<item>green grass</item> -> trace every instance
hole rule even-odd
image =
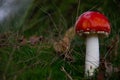
[[[4,74],[0,76],[3,77],[4,75],[6,79],[14,80],[12,79],[17,78],[17,80],[40,80],[38,79],[45,80],[50,79],[57,80],[61,80],[67,79],[66,74],[60,70],[63,66],[71,75],[72,76],[78,76],[78,78],[80,74],[83,75],[83,69],[80,69],[84,67],[82,65],[82,67],[78,64],[84,64],[84,62],[82,61],[72,63],[68,61],[66,61],[55,53],[52,47],[48,44],[43,43],[42,45],[34,46],[27,46],[21,47],[17,49],[18,48],[8,48],[6,51],[6,48],[1,50],[7,52],[2,52],[5,53],[0,56],[2,56],[1,71]],[[79,70],[81,71],[78,71]]]
[[[116,3],[111,0],[111,2],[108,2],[109,0],[103,2],[98,0],[94,2],[93,0],[91,1],[87,0],[78,2],[76,1],[71,0],[67,1],[63,1],[59,2],[58,0],[51,1],[52,3],[49,2],[49,0],[44,0],[46,1],[34,1],[34,2],[26,12],[24,16],[19,20],[21,21],[16,22],[16,18],[9,26],[8,24],[9,28],[2,28],[5,30],[0,30],[2,35],[3,34],[9,32],[10,32],[7,38],[5,38],[5,42],[0,42],[0,44],[5,43],[8,45],[6,46],[0,46],[0,79],[3,80],[70,80],[70,76],[74,80],[86,80],[84,76],[84,69],[85,53],[85,49],[84,40],[75,35],[75,37],[71,44],[71,53],[74,60],[73,62],[67,60],[60,56],[54,51],[53,44],[54,41],[61,38],[64,34],[67,29],[74,25],[77,16],[84,12],[88,10],[97,10],[103,13],[110,19],[111,25],[111,33],[109,37],[100,40],[100,51],[102,58],[106,55],[108,51],[106,46],[110,44],[112,39],[114,40],[114,39],[117,34],[119,38],[120,27],[119,29],[120,24],[119,22],[120,20],[119,11]],[[42,35],[44,38],[44,40],[39,42],[39,43],[34,45],[28,44],[21,46],[18,44],[17,39],[21,37],[22,35],[26,37],[27,39],[32,36],[34,35],[38,35],[38,36]],[[116,57],[112,57],[112,60],[109,62],[115,67],[119,67],[120,65],[120,58],[119,54],[120,50],[120,43],[118,43],[117,55]],[[112,75],[109,80],[119,80],[118,73],[115,74],[117,75]],[[108,60],[109,56],[113,56],[116,51],[117,50],[112,49],[110,54],[109,53],[105,59]],[[65,70],[63,71],[60,69],[64,68]],[[114,45],[110,45],[114,47],[115,43]],[[104,5],[100,5],[104,3]]]

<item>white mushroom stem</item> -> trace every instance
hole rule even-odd
[[[92,76],[94,73],[96,68],[98,68],[99,64],[99,43],[98,36],[96,35],[89,35],[88,37],[87,35],[86,42],[86,55],[85,68],[85,75],[88,76]]]

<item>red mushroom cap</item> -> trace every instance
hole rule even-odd
[[[96,33],[102,35],[100,34],[104,35],[108,35],[110,32],[110,24],[107,18],[102,14],[98,12],[93,11],[89,11],[84,13],[78,18],[77,22],[76,20],[75,29],[76,33],[82,35],[83,34],[87,34]]]

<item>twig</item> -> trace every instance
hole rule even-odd
[[[62,65],[61,70],[62,71],[67,75],[67,76],[70,80],[74,80],[73,79],[70,75],[69,73],[68,75],[68,71],[67,73],[63,66]]]
[[[105,55],[104,58],[104,59],[109,55],[111,59],[111,57],[115,57],[119,54],[117,53],[118,49],[119,39],[119,34],[118,36],[117,34],[113,40],[111,40],[111,44],[108,46],[108,50]],[[112,55],[112,53],[113,53],[113,54]]]

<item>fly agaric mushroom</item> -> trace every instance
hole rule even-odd
[[[86,37],[86,57],[85,61],[86,59],[85,64],[85,75],[88,76],[92,76],[94,73],[96,68],[98,68],[99,64],[99,42],[98,37],[103,36],[108,36],[110,33],[110,24],[107,18],[102,14],[98,12],[92,11],[88,11],[84,13],[79,17],[78,18],[77,22],[76,20],[75,29],[76,33],[80,36],[82,36]]]

